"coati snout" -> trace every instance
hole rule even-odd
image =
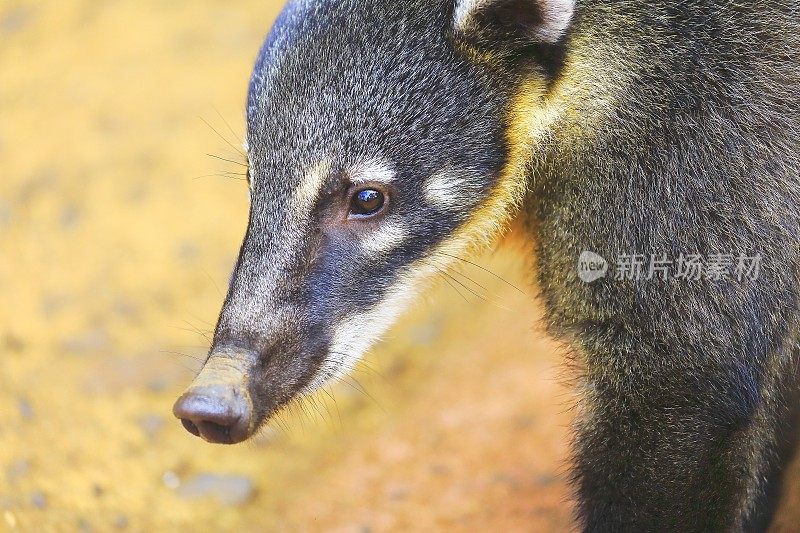
[[[288,402],[347,372],[432,277],[472,249],[490,242],[518,212],[527,220],[537,249],[537,275],[549,331],[572,346],[579,394],[572,466],[578,522],[588,531],[755,531],[768,524],[783,459],[778,450],[791,448],[789,415],[796,407],[800,289],[800,68],[791,52],[800,50],[800,29],[795,2],[529,0],[292,0],[286,5],[258,55],[247,99],[247,137],[251,207],[248,227],[205,368],[174,409],[189,430],[211,442],[236,443],[246,439]],[[574,266],[585,251],[607,259],[638,253],[661,257],[757,254],[767,262],[760,277],[745,282],[728,277],[690,282],[601,278],[586,284]]]

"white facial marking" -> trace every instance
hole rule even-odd
[[[470,170],[444,169],[434,174],[426,180],[424,189],[425,199],[428,204],[442,209],[451,210],[465,209],[473,206],[480,200],[481,190],[481,182],[480,177]]]
[[[574,0],[548,0],[539,2],[542,16],[542,22],[533,36],[547,43],[555,43],[562,37],[567,30],[574,14]]]
[[[389,185],[395,178],[395,173],[391,165],[386,161],[381,161],[376,159],[372,159],[365,162],[354,165],[349,171],[349,175],[352,183],[357,184],[369,182],[376,182]]]
[[[537,0],[536,6],[532,5],[531,9],[538,9],[542,17],[541,23],[535,29],[531,37],[549,43],[554,43],[563,36],[568,28],[574,12],[575,0]],[[455,28],[461,31],[468,30],[473,23],[475,14],[499,0],[459,0],[456,7],[454,18]]]
[[[376,343],[415,298],[423,281],[434,272],[427,267],[417,267],[412,274],[403,276],[388,290],[384,298],[368,311],[354,315],[339,324],[335,329],[328,356],[310,384],[304,388],[304,395],[313,392],[329,381],[336,381],[350,372],[371,346]]]
[[[313,207],[331,171],[331,165],[330,161],[325,160],[317,163],[309,168],[303,177],[302,181],[294,192],[292,209],[297,213],[304,215],[309,214]]]
[[[470,23],[470,20],[475,13],[490,3],[493,0],[462,0],[457,3],[454,19],[456,29],[464,30]]]
[[[406,225],[398,221],[386,220],[379,227],[365,235],[361,243],[363,249],[372,253],[380,253],[388,251],[400,245],[405,239],[408,233],[408,229]]]

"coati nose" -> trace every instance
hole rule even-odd
[[[235,444],[245,440],[251,435],[251,421],[252,415],[250,405],[246,395],[236,385],[205,385],[191,388],[178,399],[173,408],[174,415],[181,420],[184,427],[191,433],[202,438],[208,442],[218,444]]]

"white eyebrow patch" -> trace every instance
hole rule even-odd
[[[387,220],[377,228],[363,237],[361,244],[363,250],[373,253],[380,253],[388,251],[402,244],[408,234],[408,228],[403,222]]]
[[[540,0],[536,6],[531,5],[531,9],[538,8],[542,21],[531,29],[531,37],[549,43],[556,43],[566,32],[572,20],[575,8],[575,0]],[[465,31],[470,30],[476,19],[476,15],[490,7],[494,4],[500,4],[494,0],[457,0],[454,16],[454,23],[456,30]]]
[[[463,30],[470,22],[475,13],[485,7],[490,2],[487,0],[462,0],[457,3],[454,15],[454,22],[456,29]]]
[[[331,162],[328,160],[323,160],[309,167],[302,178],[300,183],[294,192],[293,204],[297,208],[306,211],[310,211],[319,195],[331,171]]]
[[[454,210],[471,207],[480,200],[481,192],[481,180],[475,172],[468,169],[443,169],[430,176],[424,184],[424,193],[426,202],[432,206],[447,210]]]
[[[376,159],[372,159],[365,162],[354,165],[349,171],[350,180],[355,184],[370,182],[376,182],[386,184],[391,183],[395,178],[396,174],[392,166],[386,161],[381,161]]]

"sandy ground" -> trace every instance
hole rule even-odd
[[[570,396],[563,384],[560,349],[537,330],[538,309],[526,279],[528,254],[512,233],[510,244],[478,261],[526,291],[525,296],[478,268],[466,266],[461,273],[481,284],[489,302],[445,284],[437,287],[391,333],[352,378],[319,395],[242,447],[212,447],[188,435],[170,415],[171,406],[202,358],[245,225],[248,202],[244,183],[212,175],[238,167],[204,155],[237,158],[226,142],[241,143],[243,103],[251,61],[281,2],[246,0],[234,3],[76,0],[47,2],[0,2],[0,431],[0,529],[31,531],[441,531],[565,531],[571,528],[566,470]],[[778,531],[797,531],[797,513],[783,512]],[[788,508],[796,511],[800,490],[790,482]]]

